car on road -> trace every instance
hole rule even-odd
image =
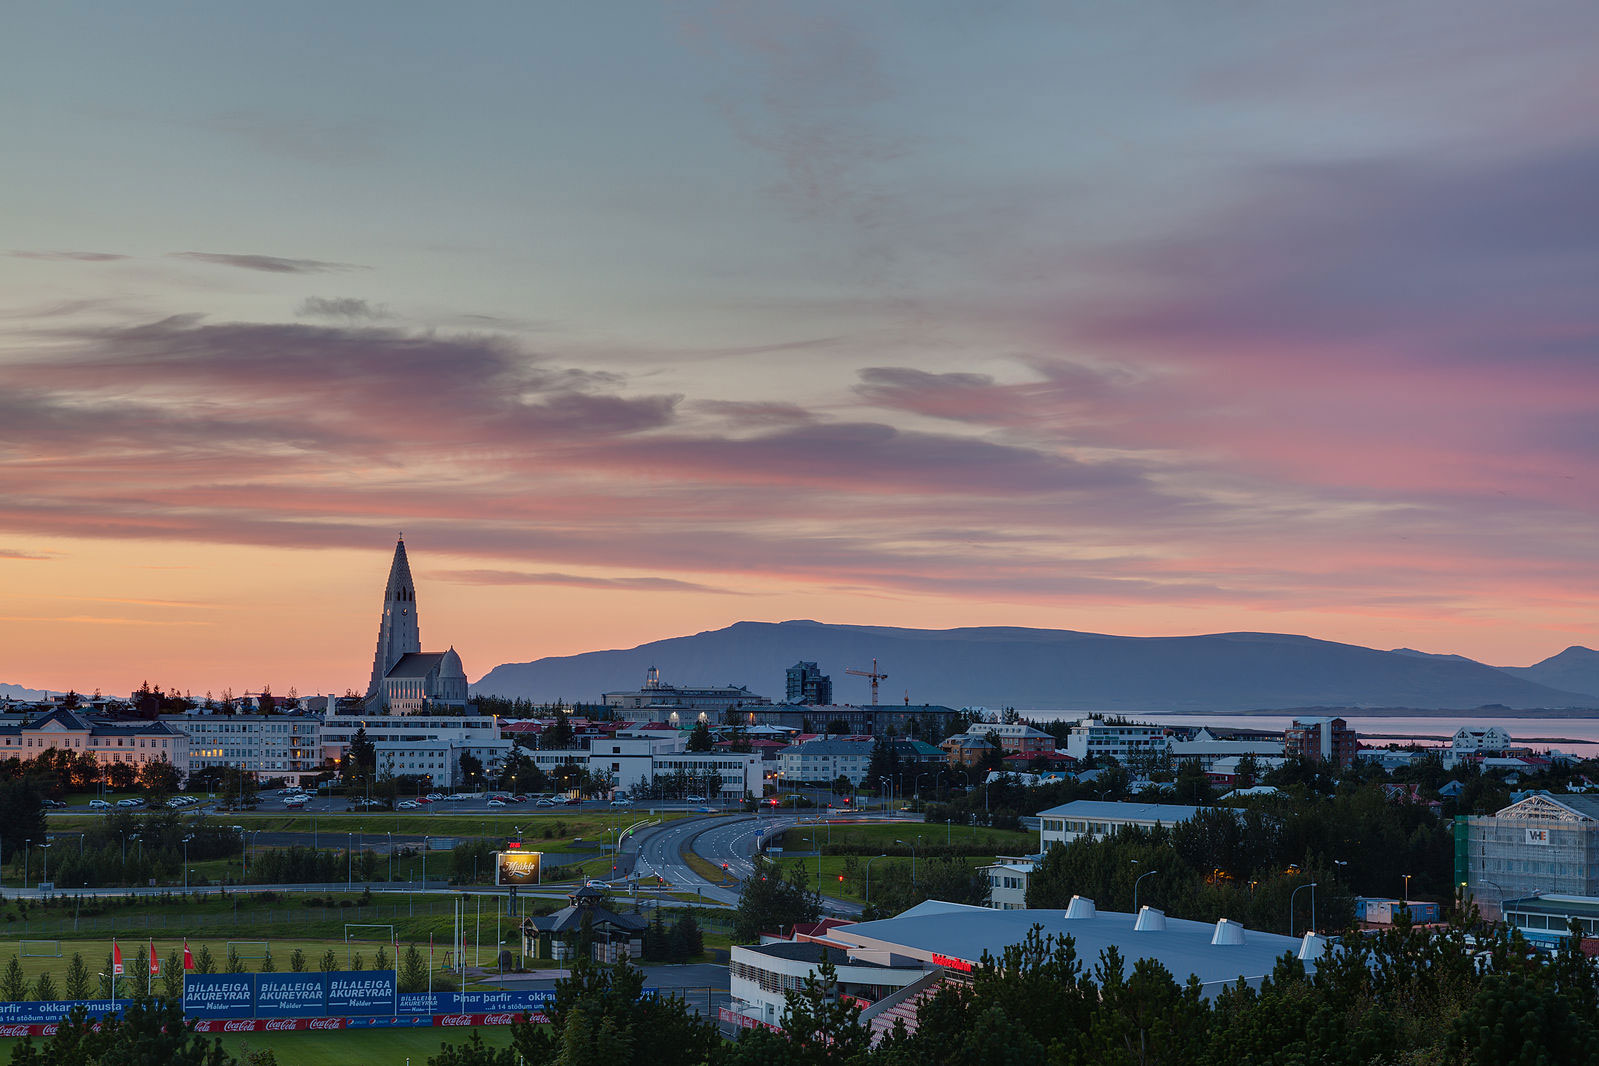
[[[430,802],[440,802],[444,801],[445,797],[444,795],[436,792],[427,794],[426,799]]]
[[[401,810],[415,810],[420,808],[420,804],[414,800],[404,800],[397,803],[397,808]]]
[[[502,808],[508,806],[504,801],[497,799],[492,799],[488,801],[487,806],[492,807],[498,807]]]
[[[144,806],[144,800],[135,796],[116,801],[116,807],[129,809]]]
[[[58,808],[64,808],[68,805],[63,801],[47,798],[40,800],[44,807],[53,809]]]
[[[686,802],[693,803],[705,803],[709,800],[706,796],[700,795],[691,795],[686,797]]]
[[[610,806],[615,807],[626,807],[631,805],[632,801],[625,798],[619,798],[611,801]]]
[[[543,797],[535,801],[535,806],[542,807],[552,807],[557,805],[558,801],[549,797]]]

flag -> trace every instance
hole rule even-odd
[[[124,974],[124,967],[120,948],[115,939],[113,941],[113,951],[112,976],[120,976]]]
[[[160,972],[160,964],[152,938],[149,943],[149,972],[151,976],[157,976]]]
[[[192,972],[196,969],[192,953],[186,939],[185,938],[183,949],[183,968],[185,972]]]

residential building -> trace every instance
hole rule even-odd
[[[709,753],[678,752],[658,755],[653,758],[653,775],[673,775],[680,771],[692,777],[709,778],[721,778],[720,795],[710,797],[736,801],[748,794],[759,798],[764,792],[764,776],[761,757],[754,753],[713,752]]]
[[[1110,757],[1125,764],[1136,757],[1159,757],[1166,753],[1169,741],[1168,730],[1162,726],[1092,715],[1084,718],[1070,728],[1064,750],[1076,760]]]
[[[1010,858],[981,868],[988,879],[990,887],[989,908],[1004,910],[1026,910],[1026,894],[1029,880],[1035,868],[1036,860],[1032,858]]]
[[[945,752],[948,761],[952,766],[967,767],[975,766],[996,749],[994,744],[981,735],[969,733],[953,735],[945,740],[938,746]]]
[[[1488,916],[1497,916],[1502,901],[1536,895],[1599,896],[1599,794],[1537,794],[1522,799],[1488,816],[1458,816],[1455,820],[1455,883],[1464,887]]]
[[[1229,759],[1235,760],[1247,756],[1253,757],[1262,765],[1266,765],[1264,760],[1271,760],[1270,765],[1280,765],[1285,747],[1281,737],[1243,740],[1215,738],[1202,729],[1199,735],[1190,740],[1173,739],[1169,746],[1172,761],[1196,760],[1203,771],[1210,772],[1218,761]]]
[[[1034,755],[1052,753],[1056,750],[1055,737],[1024,723],[980,723],[969,726],[965,735],[994,740],[1007,755]]]
[[[1468,755],[1503,754],[1512,747],[1512,739],[1505,729],[1497,726],[1491,726],[1486,728],[1462,727],[1456,732],[1451,741],[1450,750],[1456,757]]]
[[[832,701],[832,687],[829,675],[822,674],[815,662],[801,661],[786,670],[786,688],[785,703],[795,705],[830,705]]]
[[[1206,808],[1193,806],[1109,801],[1079,800],[1040,811],[1040,851],[1046,851],[1054,843],[1066,844],[1082,837],[1106,837],[1126,827],[1153,828],[1157,826],[1169,827],[1190,820]]]
[[[187,774],[191,767],[189,738],[167,722],[138,719],[109,719],[59,707],[37,717],[0,725],[0,760],[12,758],[27,760],[36,758],[47,750],[56,749],[88,754],[103,766],[126,764],[139,769],[149,762],[167,761],[181,773]]]
[[[802,782],[831,783],[841,776],[846,777],[852,786],[859,786],[867,775],[876,741],[870,737],[833,737],[808,740],[784,749],[777,759],[784,782],[795,784]]]
[[[1350,767],[1356,757],[1358,746],[1355,733],[1342,718],[1319,717],[1302,719],[1296,718],[1284,734],[1283,754],[1290,757],[1297,756],[1312,762],[1325,762],[1340,768]]]

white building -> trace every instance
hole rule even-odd
[[[1121,762],[1126,762],[1135,756],[1163,756],[1168,750],[1169,739],[1164,726],[1115,720],[1108,721],[1098,716],[1088,716],[1079,721],[1069,732],[1064,751],[1075,759],[1110,756]]]
[[[833,737],[809,740],[783,750],[778,757],[779,768],[783,779],[791,783],[808,782],[833,782],[840,776],[847,777],[851,784],[858,786],[866,777],[876,739],[869,737]]]
[[[468,753],[480,761],[487,776],[497,774],[513,744],[501,736],[493,716],[432,716],[424,715],[373,717],[340,716],[321,719],[321,758],[335,762],[342,759],[356,733],[363,728],[377,755],[377,768],[380,773],[392,772],[396,776],[414,775],[429,777],[436,787],[459,787],[459,756]]]
[[[1125,827],[1134,826],[1143,828],[1168,827],[1189,820],[1206,808],[1193,806],[1106,801],[1078,800],[1039,812],[1041,851],[1046,851],[1054,843],[1069,843],[1081,837],[1100,837],[1110,835]]]
[[[1282,740],[1228,740],[1216,739],[1202,729],[1194,740],[1171,740],[1169,748],[1173,761],[1196,760],[1203,771],[1210,772],[1218,761],[1253,756],[1264,768],[1265,760],[1275,760],[1274,765],[1279,765],[1283,762],[1284,750]]]
[[[721,778],[720,796],[729,799],[742,799],[746,793],[759,798],[764,792],[764,778],[760,755],[752,753],[715,752],[711,753],[681,752],[654,756],[653,775],[672,775],[680,771],[692,776]],[[646,789],[653,785],[653,780],[644,784]]]
[[[1026,894],[1030,878],[1035,868],[1035,862],[1031,859],[1012,859],[990,865],[982,868],[990,884],[989,908],[1001,910],[1026,910]]]
[[[751,1022],[777,1027],[785,1009],[785,993],[803,990],[804,984],[825,957],[836,966],[840,994],[864,1006],[885,998],[928,975],[934,968],[920,961],[888,951],[852,951],[841,943],[802,939],[790,941],[763,937],[763,944],[746,946],[733,945],[730,955],[730,1010],[747,1025]]]
[[[1512,738],[1502,727],[1491,726],[1484,728],[1462,727],[1452,737],[1450,751],[1455,756],[1480,754],[1486,752],[1502,753],[1512,746]]]
[[[324,771],[320,717],[306,715],[162,715],[163,722],[188,735],[191,767],[195,770],[211,767],[237,766],[261,780],[281,777],[297,785],[303,777]]]
[[[0,759],[34,759],[51,748],[86,753],[102,765],[127,764],[139,769],[149,762],[168,761],[183,775],[190,771],[190,746],[188,737],[164,721],[104,719],[62,708],[33,719],[0,726]]]

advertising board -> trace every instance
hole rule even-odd
[[[496,852],[496,886],[522,886],[539,884],[542,853],[535,851],[516,850]]]

